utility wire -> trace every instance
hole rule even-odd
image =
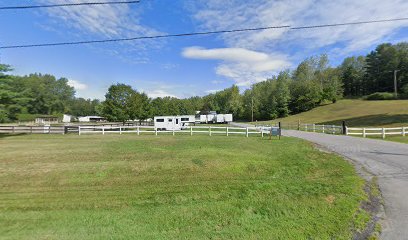
[[[37,44],[19,45],[5,46],[1,46],[0,49],[24,48],[39,47],[57,46],[66,45],[77,45],[81,44],[100,43],[114,42],[127,41],[150,39],[166,38],[175,37],[193,36],[200,35],[205,35],[225,33],[241,32],[250,31],[256,31],[269,29],[290,28],[290,26],[276,26],[272,27],[254,28],[245,29],[225,30],[217,31],[201,32],[187,33],[173,34],[163,35],[145,36],[129,38],[120,38],[114,39],[96,40],[84,41],[70,42],[48,43]]]
[[[404,18],[400,18],[379,20],[366,21],[352,22],[343,23],[327,24],[318,25],[302,26],[294,27],[287,25],[275,26],[252,28],[214,31],[200,32],[183,33],[162,35],[144,36],[128,38],[122,38],[99,40],[79,41],[67,42],[45,43],[34,44],[18,45],[0,46],[0,49],[30,48],[35,47],[63,46],[64,45],[75,45],[97,43],[119,42],[122,41],[130,41],[148,39],[170,38],[173,37],[182,37],[202,35],[207,35],[227,33],[244,32],[253,31],[270,30],[277,29],[300,30],[304,29],[325,28],[342,26],[353,25],[357,25],[379,23],[389,22],[404,21],[408,20],[408,17]]]
[[[102,2],[98,2],[78,3],[68,3],[60,4],[40,5],[35,5],[15,6],[10,6],[0,7],[0,10],[22,10],[26,9],[43,8],[63,7],[83,6],[101,5],[105,5],[124,4],[130,4],[139,3],[140,1],[141,0],[136,0],[134,1],[116,1]]]

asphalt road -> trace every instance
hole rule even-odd
[[[287,136],[301,138],[317,144],[331,151],[339,154],[353,160],[372,174],[378,176],[378,181],[385,203],[385,218],[382,224],[382,232],[381,239],[390,239],[394,240],[401,239],[408,239],[408,144],[390,142],[381,140],[367,139],[356,137],[331,135],[318,133],[304,132],[292,130],[284,130],[282,135]]]

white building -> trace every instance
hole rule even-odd
[[[81,122],[102,122],[106,121],[105,118],[98,116],[86,116],[82,117],[78,117],[78,121]]]
[[[159,130],[170,131],[175,130],[179,130],[183,129],[193,123],[195,123],[195,116],[193,115],[185,115],[181,116],[158,116],[154,117],[154,125],[155,129]]]
[[[46,125],[55,124],[59,123],[59,121],[58,117],[54,116],[42,116],[35,118],[35,123],[41,125]]]
[[[68,123],[72,121],[73,116],[65,114],[64,113],[62,122],[64,123]]]

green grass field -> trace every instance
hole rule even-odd
[[[344,119],[349,127],[391,127],[408,126],[408,100],[369,101],[361,100],[349,100],[341,100],[334,104],[330,104],[318,107],[310,111],[271,121],[263,122],[264,123],[276,122],[291,123],[297,123],[299,120],[303,123],[313,123],[335,125],[341,125]]]
[[[0,235],[2,239],[350,239],[353,229],[363,228],[368,216],[359,209],[360,203],[367,198],[363,190],[364,181],[356,175],[353,166],[340,157],[316,150],[312,145],[299,139],[287,138],[272,141],[256,137],[246,138],[242,136],[231,137],[187,136],[83,135],[38,135],[4,136],[0,137]]]

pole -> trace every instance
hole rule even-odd
[[[342,121],[342,133],[345,135],[347,135],[346,126],[346,122],[344,121]]]
[[[251,117],[252,121],[251,122],[255,121],[254,120],[254,102],[253,97],[252,95],[251,101],[251,105],[252,113]]]
[[[394,70],[394,96],[396,99],[398,95],[397,92],[397,72],[400,70]]]

